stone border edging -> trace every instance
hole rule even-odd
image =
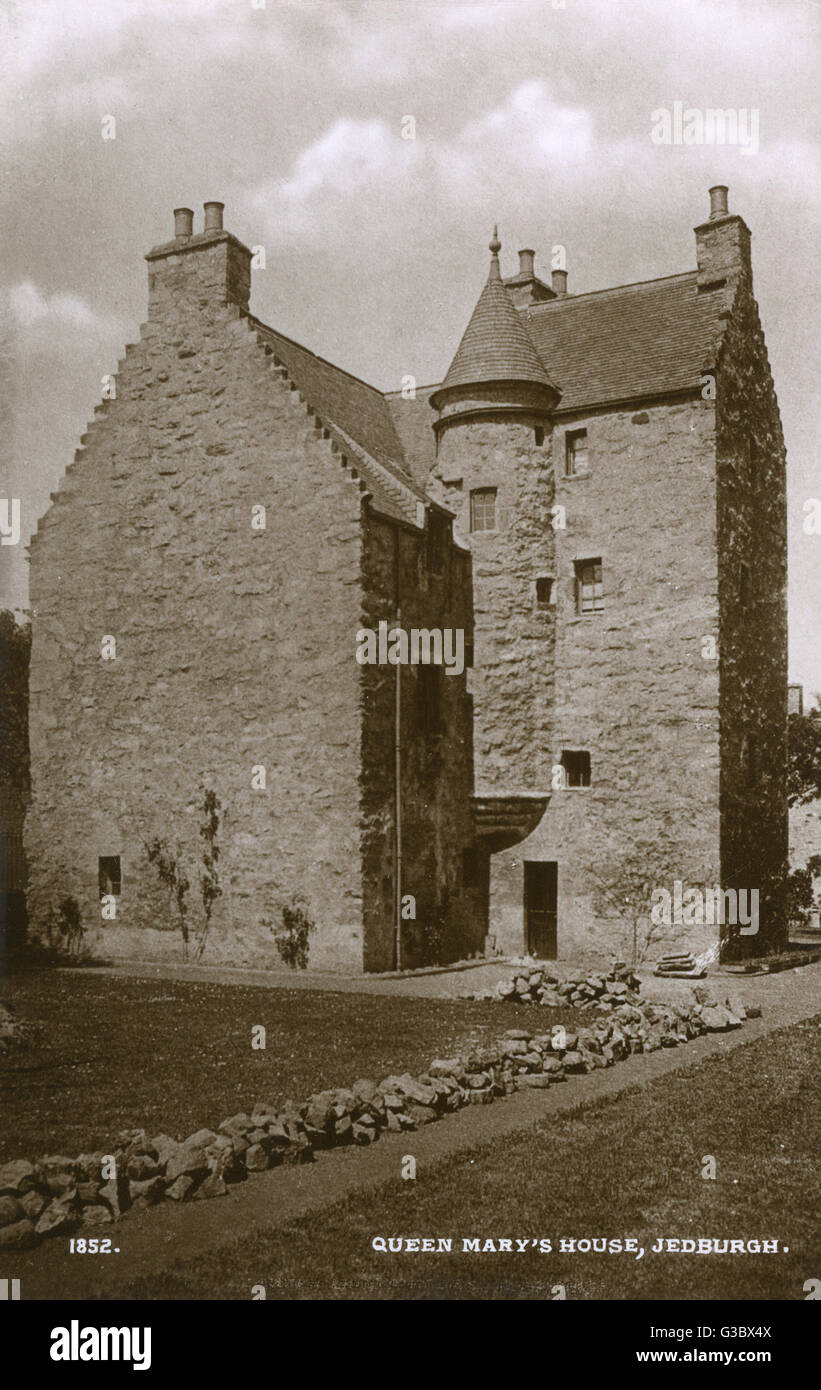
[[[226,1195],[229,1184],[241,1181],[251,1172],[312,1161],[315,1150],[374,1143],[382,1133],[412,1131],[468,1105],[488,1104],[519,1089],[546,1088],[578,1074],[613,1065],[631,1054],[678,1046],[700,1035],[740,1027],[744,1018],[761,1012],[730,999],[719,1004],[705,986],[695,986],[690,1004],[640,1002],[637,992],[615,973],[629,974],[626,967],[614,967],[613,977],[584,977],[563,981],[559,1003],[601,987],[597,996],[587,997],[581,1007],[597,1007],[600,1015],[590,1027],[570,1029],[554,1024],[549,1032],[512,1028],[496,1043],[463,1056],[435,1059],[421,1076],[393,1075],[377,1084],[361,1079],[351,1087],[317,1092],[301,1105],[288,1101],[279,1109],[261,1103],[220,1123],[218,1132],[202,1129],[180,1142],[165,1133],[149,1138],[144,1130],[123,1131],[111,1154],[48,1155],[35,1162],[15,1160],[0,1167],[0,1249],[27,1249],[49,1236],[104,1229],[129,1209],[140,1210],[166,1200],[177,1202]],[[546,971],[540,966],[541,984],[527,989],[545,990]],[[102,1179],[107,1159],[117,1176]]]

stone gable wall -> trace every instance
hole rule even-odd
[[[214,292],[214,256],[181,256],[174,283],[158,272],[152,287],[152,316],[119,368],[116,399],[101,407],[32,544],[31,602],[35,611],[31,677],[32,804],[26,825],[32,923],[42,935],[53,903],[69,892],[79,898],[92,949],[108,954],[178,956],[180,944],[168,895],[146,860],[143,843],[155,835],[179,837],[192,867],[191,919],[198,920],[201,786],[213,787],[222,803],[220,872],[225,895],[217,902],[206,958],[281,964],[263,919],[276,920],[280,902],[301,893],[318,928],[311,942],[310,965],[362,969],[361,881],[356,793],[359,759],[359,676],[352,639],[360,614],[361,490],[236,307]],[[100,924],[97,856],[121,855],[122,891],[116,923]],[[251,529],[252,505],[267,507],[267,530]],[[116,636],[117,660],[101,661],[101,638]],[[267,768],[267,791],[251,790],[252,766]]]

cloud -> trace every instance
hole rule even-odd
[[[109,322],[95,313],[85,301],[73,295],[59,292],[49,296],[44,295],[31,281],[22,281],[8,291],[8,299],[12,322],[19,328],[26,329],[45,324],[52,326],[67,326],[71,328],[98,331]]]
[[[557,104],[542,81],[519,83],[499,105],[463,125],[451,139],[444,138],[420,119],[413,139],[403,138],[401,119],[390,125],[383,119],[338,118],[298,154],[284,179],[263,182],[245,198],[253,213],[274,227],[278,236],[290,234],[316,239],[343,215],[360,219],[363,206],[378,204],[383,214],[390,203],[405,205],[425,199],[450,203],[498,181],[500,170],[507,176],[543,173],[548,162],[551,168],[580,165],[591,153],[595,138],[592,117],[583,107]]]
[[[503,154],[509,164],[524,169],[536,169],[549,159],[552,165],[577,163],[589,156],[594,140],[593,120],[589,111],[579,106],[566,106],[553,101],[543,82],[535,80],[518,85],[504,102],[464,128],[456,146],[470,151],[476,164],[486,162],[496,164],[496,154]]]
[[[281,184],[281,196],[291,205],[303,203],[317,193],[329,188],[338,193],[355,196],[369,183],[389,177],[399,152],[397,137],[382,120],[361,121],[341,118],[300,154],[296,161],[292,175]]]

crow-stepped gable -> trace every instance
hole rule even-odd
[[[748,228],[713,188],[709,218],[696,228],[696,270],[584,294],[569,294],[564,270],[543,283],[525,249],[517,273],[503,280],[495,229],[488,277],[444,381],[407,399],[375,390],[252,316],[252,252],[223,227],[223,204],[208,202],[200,233],[188,207],[174,210],[175,238],[149,251],[149,318],[119,364],[115,398],[102,402],[31,543],[31,806],[26,820],[30,922],[44,935],[59,898],[77,896],[93,948],[108,955],[165,956],[178,951],[173,907],[146,850],[159,837],[190,867],[190,913],[197,913],[203,793],[217,793],[222,896],[215,901],[207,959],[275,964],[284,909],[298,905],[311,923],[311,967],[378,972],[495,951],[565,957],[622,954],[628,942],[620,879],[638,851],[657,887],[718,885],[761,894],[757,934],[689,918],[675,939],[703,951],[720,937],[726,957],[775,949],[785,938],[779,891],[787,859],[785,760],[787,690],[785,454],[778,408],[753,289]],[[357,662],[357,633],[462,631],[467,671],[420,662]]]

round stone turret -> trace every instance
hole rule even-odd
[[[498,255],[501,245],[494,226],[489,275],[443,383],[430,398],[430,404],[439,414],[434,426],[438,432],[454,421],[477,417],[484,414],[546,416],[555,408],[560,396],[559,390],[551,380],[531,338],[525,322],[502,281]]]

